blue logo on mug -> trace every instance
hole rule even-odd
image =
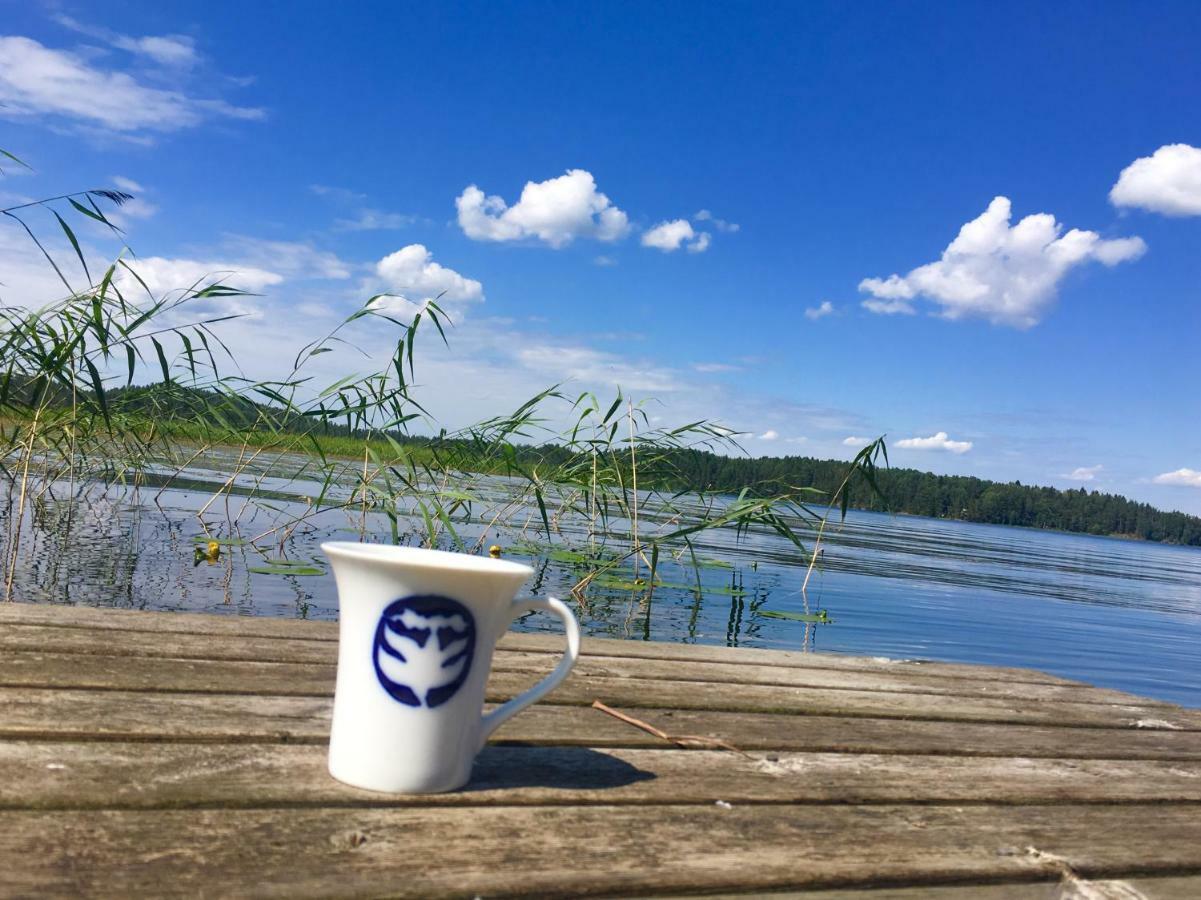
[[[409,706],[435,708],[449,701],[467,680],[474,654],[476,630],[473,616],[466,606],[453,599],[436,595],[415,595],[392,602],[382,613],[376,630],[373,652],[373,662],[379,682],[394,700]]]

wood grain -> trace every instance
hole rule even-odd
[[[1154,729],[1074,728],[959,722],[889,720],[822,716],[800,716],[650,708],[637,710],[639,717],[672,734],[698,734],[731,742],[743,749],[953,755],[1188,760],[1201,759],[1201,732]],[[328,741],[331,701],[327,698],[214,694],[159,694],[122,691],[11,689],[0,689],[0,737],[23,738],[163,741],[322,743]],[[663,747],[663,741],[587,707],[537,704],[500,727],[495,742],[596,747]]]
[[[42,604],[0,603],[0,624],[87,630],[132,631],[148,634],[189,634],[211,636],[236,636],[290,641],[337,642],[337,623],[274,619],[267,617],[203,615],[179,612],[158,613],[118,609],[97,609]],[[910,670],[932,676],[1000,679],[1016,683],[1079,684],[1070,680],[1027,669],[938,662],[925,660],[846,656],[832,653],[806,653],[791,651],[587,638],[582,642],[583,654],[690,662],[713,662],[768,665],[775,667],[826,668],[849,671],[883,671]],[[519,651],[559,654],[562,649],[562,638],[556,635],[510,632],[502,639],[500,647]],[[222,642],[208,642],[211,647],[219,647]]]
[[[481,755],[468,788],[446,795],[409,797],[364,792],[333,781],[325,766],[337,639],[336,625],[324,623],[0,604],[0,893],[21,896],[688,896],[805,896],[825,900],[1004,900],[1011,897],[1190,898],[1201,895],[1201,713],[1036,673],[962,665],[590,639],[574,675],[549,698],[506,723]],[[488,689],[491,704],[509,698],[555,664],[561,637],[510,633],[502,641]],[[735,744],[745,753],[682,749],[587,706],[598,698],[671,734],[699,735]]]
[[[895,695],[942,696],[1026,704],[1045,701],[1114,706],[1127,710],[1141,710],[1140,716],[1160,718],[1180,711],[1174,705],[1082,685],[1010,684],[998,680],[915,676],[711,663],[687,668],[668,661],[583,656],[573,671],[571,684],[619,686],[625,680],[643,696],[649,681],[660,695],[678,681],[687,693],[708,692],[714,706],[738,692],[735,685],[750,686],[747,703],[754,705],[756,697],[825,692],[835,700],[841,691],[856,691],[860,699],[878,691],[880,703],[906,702]],[[337,654],[329,652],[318,662],[259,660],[247,657],[219,658],[169,654],[139,655],[126,653],[118,643],[106,643],[105,652],[79,653],[52,640],[36,650],[32,640],[16,650],[8,644],[6,665],[0,669],[0,686],[77,687],[135,690],[264,693],[318,696],[332,693]],[[557,659],[551,655],[499,651],[492,665],[494,689],[518,691],[550,670]],[[580,702],[577,690],[570,701],[567,693],[558,693],[551,702]],[[941,707],[945,704],[930,698],[929,704]]]
[[[0,857],[6,861],[6,883],[12,893],[144,896],[400,896],[405,897],[585,895],[836,887],[1052,878],[1058,873],[1027,848],[1066,860],[1081,877],[1201,873],[1201,809],[1194,805],[997,807],[989,805],[937,806],[665,806],[410,808],[247,810],[0,812]]]
[[[166,744],[0,741],[0,809],[68,809],[245,808],[311,806],[437,806],[605,804],[705,804],[922,803],[1084,804],[1201,802],[1201,762],[1132,761],[776,752],[743,756],[732,752],[566,747],[489,747],[479,758],[467,790],[448,794],[410,797],[382,795],[345,786],[327,774],[325,745],[253,744]]]

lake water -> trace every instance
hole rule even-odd
[[[822,560],[808,587],[810,609],[828,611],[829,625],[774,618],[769,613],[802,613],[804,565],[797,550],[775,535],[707,531],[696,541],[700,556],[725,563],[696,569],[668,559],[660,563],[663,581],[648,603],[620,583],[634,577],[627,566],[575,606],[586,633],[614,637],[928,659],[1027,667],[1201,708],[1201,549],[940,520],[852,512],[843,526],[826,534]],[[14,569],[13,597],[26,602],[324,619],[337,616],[333,578],[251,573],[279,554],[327,570],[318,544],[333,538],[389,540],[390,527],[385,517],[333,510],[249,544],[224,546],[219,560],[196,562],[197,537],[254,538],[306,512],[304,482],[253,471],[239,480],[236,492],[200,511],[226,475],[218,468],[190,470],[163,490],[92,491],[80,501],[43,498],[28,509]],[[513,530],[487,532],[477,518],[457,524],[461,534],[506,546],[506,555],[535,565],[530,594],[564,596],[581,574],[562,553],[530,548],[536,515],[523,535]],[[522,630],[555,630],[553,621],[534,614],[516,624]],[[0,509],[5,537],[11,533],[12,503]],[[567,527],[562,538],[578,548],[585,537]],[[252,505],[244,494],[253,485],[266,498]],[[495,497],[504,497],[504,483],[496,483]],[[700,571],[700,590],[688,589]]]

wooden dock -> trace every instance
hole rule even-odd
[[[501,729],[465,791],[440,796],[398,797],[363,792],[332,781],[324,766],[334,673],[337,626],[327,623],[0,604],[0,896],[589,896],[804,894],[819,898],[1179,898],[1201,898],[1201,713],[1025,670],[638,642],[589,640],[574,675],[560,690]],[[560,640],[511,633],[498,652],[488,700],[503,701],[552,667]],[[695,734],[742,750],[682,748],[591,707],[595,699],[674,736]]]

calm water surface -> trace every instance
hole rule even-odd
[[[851,513],[842,530],[827,535],[820,567],[808,587],[810,606],[827,610],[833,623],[817,625],[772,618],[765,612],[802,612],[803,564],[796,550],[776,536],[754,534],[737,541],[732,533],[707,533],[700,538],[699,553],[729,564],[702,568],[700,592],[683,587],[696,581],[693,569],[668,561],[660,566],[666,586],[647,605],[619,587],[595,589],[577,610],[586,632],[602,636],[942,660],[1028,667],[1201,708],[1201,549],[883,514]],[[318,545],[324,539],[357,539],[365,523],[367,540],[389,540],[386,519],[325,512],[287,532],[275,532],[251,546],[227,546],[217,562],[194,564],[195,538],[206,536],[254,538],[305,511],[304,484],[261,473],[246,476],[262,490],[279,490],[268,508],[256,508],[237,493],[197,515],[225,475],[216,468],[191,470],[163,491],[92,492],[83,502],[45,499],[29,509],[17,558],[13,595],[27,602],[325,619],[338,616],[332,576],[300,577],[251,573],[248,569],[280,555],[326,567]],[[457,525],[466,538],[500,542],[537,570],[528,588],[533,595],[564,594],[579,576],[570,564],[550,554],[516,550],[522,536],[515,530],[485,533],[482,524],[468,521]],[[554,622],[535,614],[516,624],[522,630],[555,630]],[[11,533],[12,504],[0,509],[0,528]],[[578,545],[584,536],[567,532],[565,537]],[[525,537],[534,537],[534,515]]]

